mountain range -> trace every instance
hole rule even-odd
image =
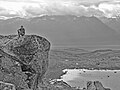
[[[64,16],[60,15],[49,16],[45,15],[47,16],[38,17],[30,18],[32,19],[15,18],[4,20],[0,20],[0,32],[3,34],[14,34],[18,28],[22,25],[25,27],[27,35],[28,34],[36,34],[41,35],[47,38],[51,41],[53,46],[72,46],[89,45],[118,45],[120,44],[119,39],[120,41],[120,36],[118,32],[105,23],[101,21],[104,19],[101,20],[93,16],[92,17],[88,17],[82,16],[80,17],[68,15]],[[105,22],[105,19],[104,20]]]
[[[100,18],[100,20],[111,28],[115,30],[119,33],[120,33],[120,17],[112,18],[107,18],[103,17],[105,18]]]

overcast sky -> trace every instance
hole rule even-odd
[[[1,20],[3,18],[20,17],[26,17],[26,18],[30,17],[34,17],[42,15],[74,15],[80,16],[83,15],[91,16],[89,15],[103,16],[110,17],[114,17],[118,15],[119,15],[120,11],[120,0],[0,0],[0,16]]]

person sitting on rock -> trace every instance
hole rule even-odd
[[[18,29],[18,36],[21,37],[19,36],[24,36],[25,34],[25,30],[23,26],[22,25],[20,29]]]

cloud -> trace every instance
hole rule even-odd
[[[112,17],[119,16],[120,14],[120,4],[116,4],[115,2],[115,4],[109,3],[103,3],[101,4],[100,4],[98,8],[99,8],[99,10],[103,12],[106,17]]]
[[[120,14],[120,1],[118,0],[51,0],[53,1],[49,0],[3,0],[5,1],[0,1],[0,18],[4,18],[19,17],[23,17],[27,18],[31,17],[35,17],[47,14],[48,15],[72,15],[83,16],[81,15],[89,16],[93,15],[100,16],[112,17],[116,16]]]

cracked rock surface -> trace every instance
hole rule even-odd
[[[26,90],[28,89],[37,90],[39,82],[40,83],[42,83],[42,78],[43,78],[46,71],[47,71],[48,65],[48,58],[50,47],[50,42],[46,39],[42,37],[35,35],[26,35],[22,37],[18,38],[17,35],[11,35],[7,36],[4,36],[0,37],[0,81],[7,83],[10,83],[14,85],[16,89],[17,90]]]

